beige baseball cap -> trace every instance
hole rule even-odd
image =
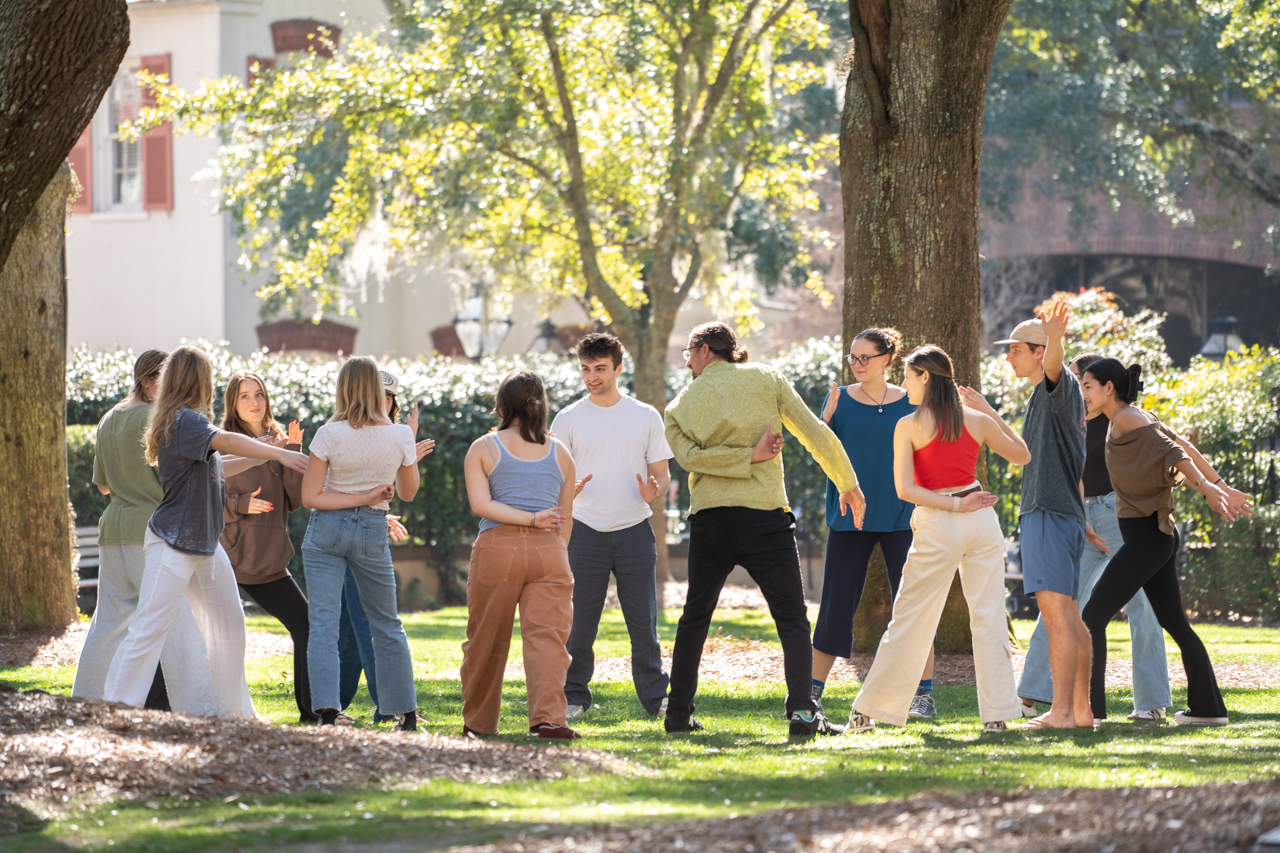
[[[1047,346],[1049,340],[1042,323],[1039,319],[1031,319],[1018,324],[1014,329],[1009,339],[993,342],[997,345],[1013,344],[1018,342],[1041,346]]]
[[[381,382],[384,392],[393,395],[397,395],[399,386],[399,380],[397,376],[385,370],[380,370],[380,376]]]

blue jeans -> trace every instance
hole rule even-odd
[[[1172,704],[1165,651],[1164,634],[1144,592],[1140,590],[1124,607],[1129,623],[1132,644],[1133,698],[1135,710],[1141,711],[1167,707]],[[1098,580],[1112,557],[1123,544],[1115,508],[1115,494],[1087,498],[1085,502],[1086,519],[1096,533],[1105,539],[1110,551],[1107,555],[1086,541],[1080,565],[1078,606],[1082,613]],[[1038,619],[1031,640],[1018,690],[1019,696],[1047,704],[1053,701],[1053,688],[1049,662],[1047,636],[1042,619]]]
[[[312,706],[316,711],[341,708],[339,640],[342,598],[348,569],[353,576],[373,640],[373,654],[378,675],[379,711],[383,716],[400,715],[417,709],[416,690],[407,638],[397,612],[395,576],[390,555],[385,511],[363,507],[341,510],[313,510],[302,547],[309,597],[310,642],[308,664],[312,690]]]
[[[375,708],[374,723],[387,721],[393,718],[377,712],[376,664],[371,630],[360,601],[358,587],[349,566],[344,580],[339,643],[340,671],[340,693],[341,707],[344,711],[353,700],[358,690],[361,673],[365,674],[368,691]]]

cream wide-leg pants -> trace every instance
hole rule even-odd
[[[957,568],[969,611],[981,722],[1005,721],[1021,717],[1013,673],[1005,606],[1004,565],[1005,540],[992,507],[969,513],[918,507],[912,515],[913,540],[890,622],[878,649],[876,658],[853,704],[854,711],[893,725],[904,725]]]
[[[220,543],[212,556],[190,555],[174,549],[149,529],[145,541],[146,562],[137,609],[127,635],[114,656],[106,679],[105,700],[140,707],[144,703],[172,623],[185,596],[200,628],[208,659],[216,716],[253,718],[255,714],[244,671],[246,632],[243,610],[232,566]]]

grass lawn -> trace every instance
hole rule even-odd
[[[1280,776],[1280,710],[1274,690],[1224,689],[1233,725],[1213,730],[1112,723],[1095,732],[979,735],[975,687],[937,687],[938,720],[801,743],[789,742],[782,712],[783,684],[700,684],[697,715],[709,728],[703,735],[668,737],[643,712],[629,684],[596,684],[596,708],[577,727],[585,737],[576,744],[629,757],[642,769],[631,775],[580,775],[548,782],[491,784],[437,781],[415,789],[260,797],[245,801],[131,803],[80,813],[25,835],[3,839],[5,853],[91,847],[116,850],[331,850],[343,845],[378,845],[379,851],[431,849],[525,835],[565,835],[576,828],[742,814],[784,806],[898,798],[926,790],[967,791],[1052,787],[1194,785]],[[406,616],[423,715],[434,732],[461,733],[461,703],[457,676],[466,610],[456,608]],[[1199,626],[1215,662],[1280,664],[1280,631],[1255,627]],[[281,657],[252,661],[248,677],[260,715],[281,725],[296,720],[291,683],[292,659]],[[720,611],[712,632],[778,643],[764,612]],[[0,678],[22,688],[69,694],[71,668],[0,669]],[[522,681],[507,682],[501,733],[515,741],[528,742]],[[606,612],[596,651],[600,658],[629,654],[626,630],[618,611]],[[835,719],[844,717],[857,685],[836,683],[823,700]],[[1113,657],[1128,655],[1128,626],[1114,623],[1109,630]],[[1108,691],[1109,711],[1121,721],[1130,707],[1126,690]],[[668,611],[660,632],[665,647],[672,643],[678,611]],[[362,692],[352,712],[367,723],[373,712]],[[283,631],[273,619],[253,617],[252,629]],[[1016,623],[1024,644],[1033,625]],[[1185,703],[1185,688],[1174,688],[1174,703]]]

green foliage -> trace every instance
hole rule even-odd
[[[92,426],[78,425],[67,425],[67,470],[70,499],[78,525],[87,526],[95,525],[110,500],[100,493],[92,481],[94,458],[96,443],[96,424]]]

